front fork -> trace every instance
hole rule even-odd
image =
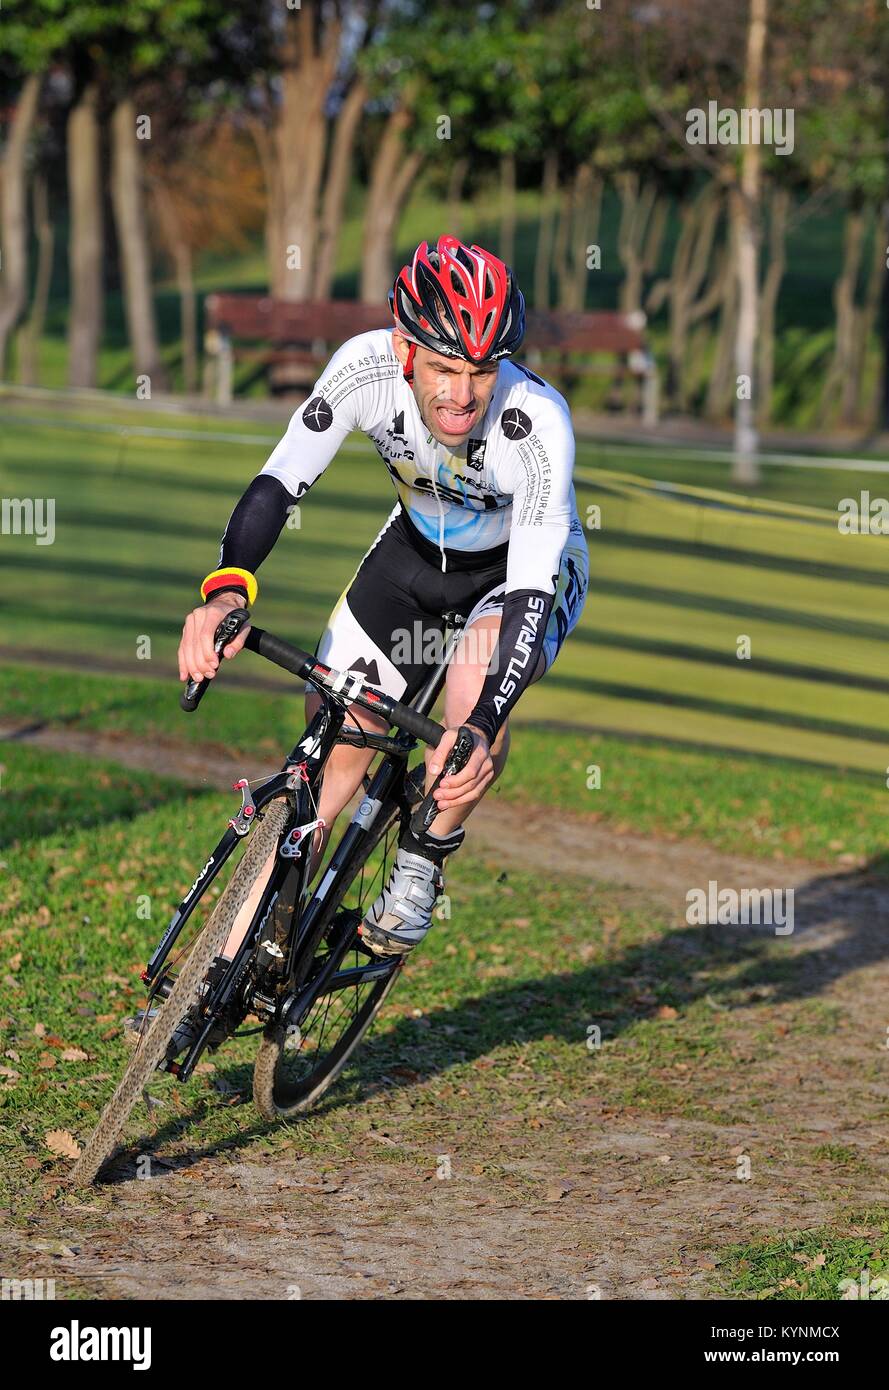
[[[154,986],[172,948],[186,923],[240,841],[248,835],[265,806],[280,795],[287,795],[296,809],[302,799],[299,794],[303,783],[308,784],[314,795],[318,791],[320,771],[344,719],[343,712],[322,708],[311,722],[301,740],[292,751],[282,771],[265,781],[252,792],[246,779],[240,779],[233,787],[242,794],[241,809],[229,822],[228,827],[174,913],[142,976],[143,981],[150,987]]]

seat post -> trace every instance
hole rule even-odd
[[[461,632],[466,620],[464,616],[455,610],[448,610],[442,614],[443,624],[443,646],[441,659],[432,670],[412,703],[413,708],[424,714],[428,714],[435,702],[443,686],[449,662],[459,641]]]

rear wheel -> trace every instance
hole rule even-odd
[[[400,823],[399,808],[393,804],[381,808],[371,836],[363,847],[354,875],[334,905],[331,923],[313,964],[301,1017],[291,1020],[289,1027],[274,1023],[265,1032],[254,1069],[253,1099],[262,1116],[269,1120],[300,1115],[314,1105],[340,1075],[397,981],[401,968],[401,959],[380,962],[361,945],[356,929],[388,877],[398,846]],[[335,987],[313,995],[309,984],[331,965],[330,952],[341,957],[335,964]]]

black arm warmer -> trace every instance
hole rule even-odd
[[[260,474],[254,478],[234,508],[222,538],[218,569],[231,566],[255,573],[271,551],[296,500],[280,480],[270,475]],[[232,590],[242,587],[232,583]],[[225,592],[218,589],[214,593]]]
[[[481,730],[491,745],[520,696],[535,674],[555,596],[533,590],[510,592],[505,598],[499,637],[476,706],[465,722]]]

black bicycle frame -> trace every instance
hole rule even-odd
[[[274,1010],[283,1018],[298,1015],[307,991],[314,996],[393,973],[402,963],[397,957],[339,971],[339,965],[354,933],[347,933],[343,942],[332,942],[320,975],[307,979],[327,923],[324,909],[341,887],[384,805],[393,798],[406,806],[403,784],[405,766],[417,740],[400,730],[394,737],[344,729],[348,708],[322,690],[322,703],[280,771],[260,784],[251,793],[249,821],[245,821],[244,807],[225,832],[177,909],[142,976],[149,988],[149,1004],[163,981],[163,967],[186,922],[238,844],[267,804],[284,795],[292,805],[281,845],[299,826],[303,813],[309,822],[318,803],[323,768],[337,741],[370,747],[385,754],[308,903],[312,835],[307,836],[306,851],[287,858],[278,855],[251,923],[228,969],[203,1004],[205,1025],[175,1071],[180,1082],[189,1078],[205,1047],[211,1031],[240,986],[259,937],[272,911],[286,905],[291,919],[286,932],[287,981]],[[447,613],[442,659],[431,671],[411,708],[427,715],[444,685],[447,667],[459,639],[462,619]]]

